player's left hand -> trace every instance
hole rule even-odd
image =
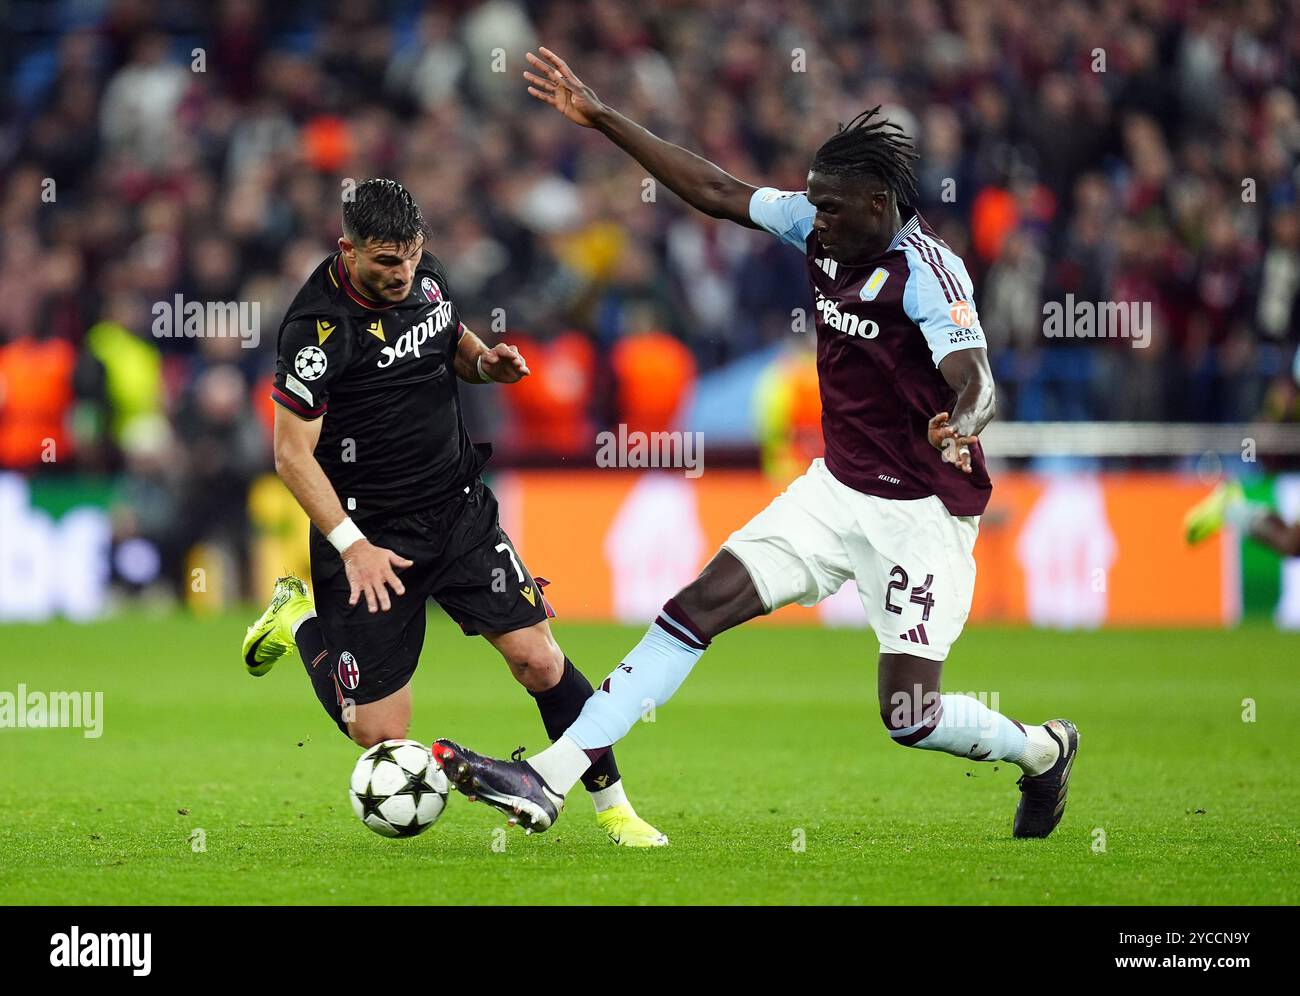
[[[513,383],[520,380],[531,372],[522,356],[515,347],[507,344],[498,344],[482,355],[481,369],[484,375],[497,383]]]
[[[927,432],[930,444],[941,451],[942,461],[954,464],[958,469],[967,474],[972,473],[972,460],[970,446],[979,438],[974,435],[962,436],[949,424],[950,412],[942,412],[935,415],[928,423]]]

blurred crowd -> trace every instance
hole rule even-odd
[[[1290,369],[1300,335],[1300,113],[1296,104],[1300,17],[1288,0],[1097,0],[954,2],[874,0],[604,0],[401,2],[18,0],[7,5],[0,135],[0,468],[120,473],[133,500],[124,506],[169,544],[212,530],[236,533],[249,483],[270,466],[267,388],[281,313],[308,273],[336,243],[343,185],[375,174],[400,179],[421,202],[465,321],[488,337],[526,344],[539,375],[524,391],[465,391],[475,427],[515,454],[588,452],[596,427],[620,420],[665,427],[700,376],[794,337],[791,314],[810,306],[801,257],[766,236],[695,215],[598,134],[569,124],[525,94],[523,53],[541,43],[560,53],[609,104],[748,181],[801,190],[810,155],[841,121],[878,102],[918,141],[920,212],[969,265],[1007,419],[1227,421],[1300,418]],[[1151,344],[1044,337],[1043,304],[1070,294],[1077,300],[1151,302]],[[180,293],[186,301],[259,302],[260,338],[156,336],[155,307]]]

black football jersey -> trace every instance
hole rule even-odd
[[[349,278],[340,252],[333,253],[314,271],[290,305],[278,333],[273,400],[302,419],[325,418],[315,454],[348,514],[359,520],[436,506],[474,482],[491,448],[472,444],[464,424],[453,361],[463,327],[438,260],[430,252],[423,252],[407,299],[393,304],[375,302],[359,291]]]

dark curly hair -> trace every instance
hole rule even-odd
[[[357,185],[352,199],[343,201],[342,230],[345,237],[355,245],[363,245],[369,241],[381,244],[393,243],[403,250],[431,234],[419,207],[409,192],[398,181],[382,178],[369,178]]]

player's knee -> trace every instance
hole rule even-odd
[[[881,721],[892,741],[901,746],[915,746],[933,724],[940,704],[938,692],[921,693],[917,690],[911,691],[900,690],[886,694],[882,693],[879,702]]]
[[[904,728],[915,721],[915,714],[908,696],[904,693],[895,694],[891,692],[881,691],[879,698],[879,711],[882,722],[888,729]]]
[[[888,706],[882,701],[880,705],[880,715],[881,721],[886,730],[891,734],[896,730],[902,728],[899,717],[896,710]]]
[[[919,747],[921,743],[932,731],[932,727],[924,721],[917,723],[905,722],[896,711],[881,709],[881,718],[887,734],[891,742],[901,747]]]
[[[531,692],[537,693],[549,690],[559,682],[564,672],[564,654],[553,640],[538,640],[518,648],[513,648],[505,654],[507,664],[518,682]]]
[[[902,737],[909,725],[902,721],[896,710],[886,708],[882,706],[880,713],[882,724],[891,741],[902,746],[908,746],[910,742]]]

